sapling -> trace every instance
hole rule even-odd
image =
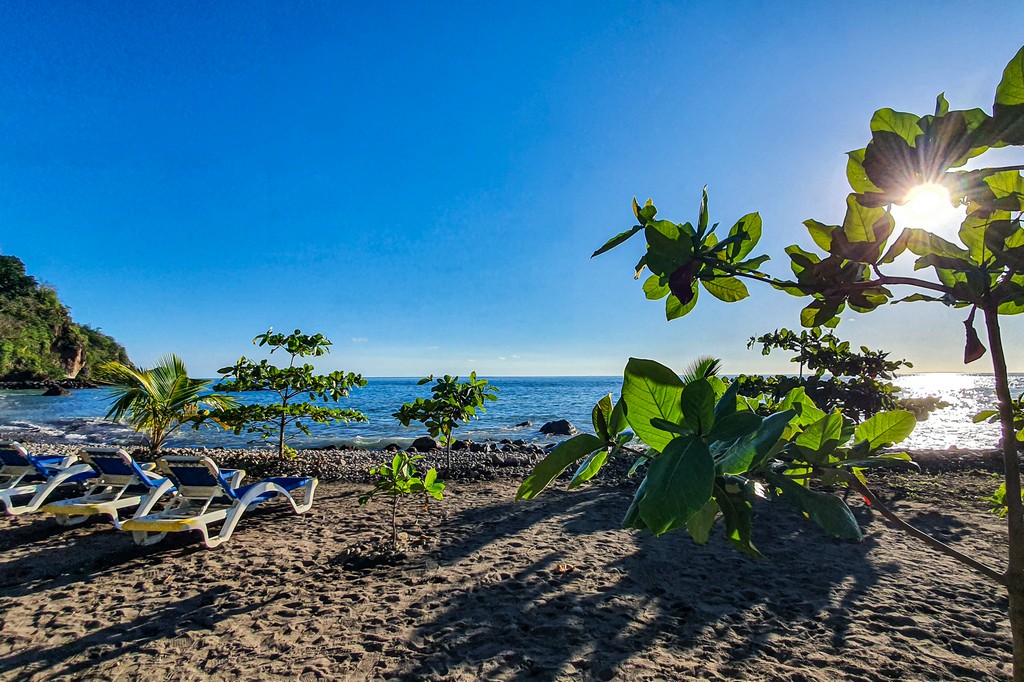
[[[277,393],[280,402],[276,404],[248,404],[214,412],[212,416],[233,429],[235,433],[247,432],[260,434],[264,439],[276,438],[279,458],[294,457],[297,452],[287,444],[289,425],[308,436],[310,432],[307,423],[366,422],[366,416],[357,410],[321,406],[312,401],[335,402],[348,396],[351,388],[366,386],[366,381],[358,374],[336,371],[323,375],[313,374],[314,367],[307,363],[296,365],[296,359],[309,356],[318,357],[328,353],[332,343],[321,334],[307,335],[298,330],[289,335],[274,333],[271,329],[253,339],[253,343],[261,347],[269,345],[271,354],[282,349],[289,355],[288,367],[276,367],[264,359],[258,363],[243,356],[233,366],[220,369],[222,380],[215,388],[226,392],[265,391]]]
[[[437,478],[437,471],[433,468],[429,469],[421,480],[414,462],[424,458],[419,455],[411,456],[403,451],[396,453],[391,461],[383,463],[369,472],[374,479],[372,490],[358,499],[360,505],[368,503],[374,496],[381,495],[391,499],[391,551],[398,551],[398,535],[397,514],[399,501],[419,496],[429,496],[441,501],[445,484]]]
[[[432,437],[439,439],[444,448],[446,458],[445,469],[446,476],[451,472],[451,448],[454,430],[464,423],[486,411],[484,405],[486,401],[496,401],[498,389],[486,380],[477,378],[476,373],[472,371],[468,381],[459,382],[459,377],[447,375],[437,379],[431,390],[432,394],[431,398],[418,398],[413,402],[403,404],[393,416],[405,427],[414,421],[422,422]],[[417,385],[423,385],[435,380],[431,375],[420,380]]]

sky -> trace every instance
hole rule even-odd
[[[990,107],[1003,68],[1020,46],[1020,32],[992,28],[1024,25],[1024,3],[881,2],[839,3],[558,2],[530,3],[245,2],[52,2],[6,0],[0,8],[0,251],[23,259],[31,275],[55,287],[77,321],[100,328],[124,344],[134,362],[147,367],[168,352],[183,356],[194,376],[210,376],[242,355],[263,357],[249,342],[268,328],[324,333],[335,345],[316,367],[385,377],[477,372],[483,376],[619,374],[630,356],[653,358],[679,370],[701,353],[721,357],[727,373],[792,371],[786,357],[746,349],[747,338],[782,327],[798,328],[802,299],[752,286],[750,299],[727,305],[705,296],[693,314],[668,323],[661,303],[647,301],[631,272],[644,247],[639,239],[593,260],[589,255],[609,237],[633,224],[630,200],[652,198],[664,219],[695,222],[702,186],[709,186],[711,219],[727,227],[746,212],[761,212],[769,273],[787,276],[786,244],[810,245],[802,220],[842,221],[846,193],[845,152],[866,145],[872,112],[883,107],[928,114],[943,91],[954,108]],[[963,313],[934,304],[903,304],[866,315],[846,314],[837,332],[857,343],[888,350],[924,371],[963,371]],[[1009,319],[1004,326],[1010,371],[1024,371],[1023,320]],[[965,371],[990,371],[986,357]],[[992,163],[1022,161],[996,152]]]

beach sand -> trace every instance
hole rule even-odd
[[[0,680],[387,679],[759,680],[1004,679],[1010,675],[1011,647],[1004,593],[957,563],[892,529],[858,500],[850,500],[867,537],[859,544],[833,540],[777,502],[758,507],[754,539],[766,558],[753,559],[728,548],[718,526],[708,547],[697,546],[683,533],[656,538],[618,528],[632,492],[629,485],[594,486],[580,491],[549,490],[534,502],[513,502],[517,480],[451,481],[444,502],[408,507],[400,515],[410,547],[404,564],[357,567],[360,550],[387,533],[387,503],[356,504],[365,486],[342,482],[321,484],[314,510],[300,517],[272,503],[246,517],[226,545],[210,551],[186,534],[145,549],[100,522],[67,530],[39,515],[0,518]],[[998,566],[1005,551],[1004,525],[982,502],[997,484],[988,472],[970,469],[971,460],[947,474],[891,474],[875,478],[879,494],[910,520],[972,555]]]

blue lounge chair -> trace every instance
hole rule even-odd
[[[135,516],[143,516],[149,513],[161,498],[176,491],[174,484],[169,478],[161,477],[152,471],[153,464],[139,465],[125,450],[118,448],[85,448],[79,454],[79,459],[97,472],[97,476],[87,481],[88,490],[82,496],[49,503],[42,507],[39,511],[53,515],[58,524],[67,526],[79,524],[94,515],[108,516],[116,528],[121,529],[123,521],[121,513],[134,511]]]
[[[36,511],[56,490],[72,485],[80,484],[97,475],[89,465],[77,461],[77,456],[32,456],[22,444],[11,441],[0,442],[0,506],[9,515],[18,515]]]
[[[132,532],[134,541],[141,545],[151,544],[160,540],[169,532],[194,531],[199,532],[205,545],[211,549],[228,539],[245,511],[263,502],[280,497],[286,499],[297,514],[311,509],[317,479],[312,477],[283,477],[269,478],[251,485],[239,486],[245,471],[238,470],[228,478],[209,457],[166,456],[157,461],[157,472],[172,478],[176,482],[178,493],[163,510],[143,516],[135,517],[124,522],[121,529]],[[214,534],[210,527],[222,522],[220,529]],[[295,500],[299,491],[303,492],[301,500]]]

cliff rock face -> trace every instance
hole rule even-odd
[[[37,283],[34,277],[28,276],[22,260],[11,256],[0,256],[0,382],[88,378],[92,368],[101,363],[112,360],[130,364],[126,350],[112,338],[88,326],[75,323],[53,289]]]

